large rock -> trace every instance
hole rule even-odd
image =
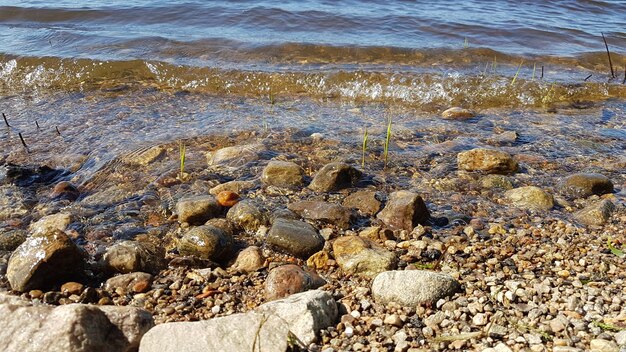
[[[320,201],[299,201],[288,205],[288,209],[296,213],[305,219],[326,224],[331,224],[343,229],[347,229],[354,215],[352,211],[337,204]]]
[[[68,213],[59,213],[55,214],[49,215],[43,217],[36,222],[31,224],[29,227],[30,231],[34,234],[51,232],[55,230],[64,231],[71,222],[71,215]]]
[[[429,212],[424,202],[420,196],[412,192],[402,190],[391,193],[385,208],[376,216],[381,220],[391,229],[402,229],[410,231],[417,225],[426,223],[430,216]]]
[[[306,291],[317,288],[325,284],[325,280],[315,273],[304,269],[299,266],[292,264],[285,265],[279,266],[270,271],[265,282],[266,299],[273,300],[285,297],[297,293]]]
[[[553,196],[540,188],[535,186],[526,186],[508,190],[510,191],[505,192],[505,197],[513,206],[524,209],[539,210],[550,210],[554,205],[554,201]]]
[[[376,192],[371,190],[360,190],[347,196],[344,200],[342,204],[345,207],[353,209],[356,209],[363,214],[367,216],[374,216],[380,209],[381,203],[377,196]]]
[[[322,249],[324,245],[324,238],[310,225],[302,221],[280,218],[276,218],[267,236],[267,243],[286,251],[292,255],[305,258]]]
[[[143,337],[139,350],[141,352],[175,352],[179,351],[194,352],[217,351],[242,352],[259,351],[278,352],[293,349],[303,349],[311,343],[316,341],[319,331],[333,325],[337,318],[337,306],[331,295],[325,292],[315,290],[292,295],[285,299],[264,304],[252,312],[244,313],[197,322],[185,322],[167,323],[156,326]]]
[[[226,216],[228,220],[229,220],[238,227],[248,232],[255,233],[260,226],[267,226],[269,223],[269,218],[267,214],[267,210],[251,201],[245,200],[234,205],[228,212]]]
[[[82,274],[84,263],[82,253],[66,234],[57,230],[49,233],[32,235],[14,251],[9,260],[6,276],[13,290],[22,292],[34,289],[45,289],[62,282],[71,281]]]
[[[385,304],[392,302],[409,307],[415,307],[422,304],[433,303],[445,297],[453,295],[461,290],[460,284],[450,276],[445,274],[421,270],[405,270],[403,271],[389,271],[378,274],[375,278],[372,284],[372,294],[374,298],[378,303]]]
[[[259,143],[254,143],[252,144],[240,145],[222,148],[213,152],[207,153],[207,161],[210,166],[222,166],[237,167],[242,166],[250,162],[258,160],[266,149],[264,145]]]
[[[203,196],[196,196],[180,199],[176,206],[178,217],[180,223],[186,222],[192,225],[199,225],[203,224],[210,219],[218,216],[221,211],[221,207],[215,198],[209,195]]]
[[[177,249],[181,255],[192,255],[204,259],[208,259],[218,261],[225,259],[228,254],[232,253],[233,245],[233,238],[220,228],[210,225],[205,225],[193,228],[184,234],[178,241]]]
[[[132,307],[121,307],[72,304],[55,307],[44,305],[33,306],[28,302],[0,293],[0,350],[10,352],[39,352],[43,351],[56,352],[64,352],[68,351],[77,352],[109,352],[128,352],[137,350],[142,337],[148,330],[154,326],[152,315],[146,311]]]
[[[128,273],[140,271],[155,274],[166,266],[165,255],[164,249],[151,243],[134,241],[121,241],[107,248],[105,253],[102,259],[102,263],[106,271],[113,273]]]
[[[394,253],[378,246],[368,239],[357,236],[343,236],[335,240],[333,244],[333,250],[335,259],[342,270],[347,273],[367,277],[373,277],[379,273],[392,269],[396,266],[397,259]]]
[[[274,160],[269,162],[267,166],[264,169],[262,173],[261,179],[264,184],[268,186],[274,186],[284,188],[297,188],[302,186],[304,182],[304,171],[300,166],[292,162],[280,161]]]
[[[330,192],[340,190],[340,189],[352,187],[360,178],[362,174],[359,170],[345,163],[333,162],[335,163],[330,163],[324,166],[317,172],[309,186],[309,188],[317,192]]]
[[[582,198],[594,195],[600,195],[613,192],[614,188],[613,184],[609,178],[603,175],[594,173],[578,173],[565,178],[560,185],[561,192],[566,195],[573,198]]]
[[[615,210],[615,205],[609,200],[605,199],[598,202],[594,203],[575,213],[574,216],[577,220],[586,225],[594,225],[599,226],[604,224],[608,221]]]
[[[459,169],[467,171],[480,171],[488,173],[505,174],[513,173],[517,171],[518,165],[511,155],[505,152],[497,150],[484,148],[478,148],[462,152],[457,155],[457,161]]]

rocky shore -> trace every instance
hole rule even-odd
[[[0,167],[0,291],[0,349],[7,351],[290,351],[429,351],[433,350],[518,351],[626,351],[626,192],[626,158],[610,154],[574,155],[560,161],[552,158],[541,128],[521,136],[513,129],[495,128],[488,138],[476,137],[471,128],[481,117],[463,108],[445,110],[440,119],[467,134],[448,131],[444,141],[423,138],[424,133],[400,126],[394,131],[390,163],[383,162],[383,146],[374,142],[363,159],[359,147],[324,138],[324,134],[289,131],[201,137],[186,141],[186,167],[179,170],[179,144],[161,144],[120,155],[84,182],[76,183],[69,169],[17,163],[5,158]]]

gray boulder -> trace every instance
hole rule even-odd
[[[421,270],[406,270],[402,271],[389,271],[378,274],[375,278],[372,284],[372,294],[374,298],[378,303],[385,304],[392,302],[409,307],[415,307],[422,304],[429,303],[433,303],[442,298],[453,295],[461,290],[460,283],[450,276],[445,274]]]
[[[292,162],[272,160],[268,164],[264,169],[262,173],[261,179],[264,184],[268,186],[272,186],[284,188],[297,188],[302,186],[304,182],[304,171],[300,166]]]
[[[271,245],[275,246],[295,256],[306,258],[323,248],[324,244],[324,239],[310,224],[300,221],[281,218],[276,218],[270,230],[267,235],[266,242]]]

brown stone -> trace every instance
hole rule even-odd
[[[60,200],[64,199],[66,200],[73,201],[77,199],[80,195],[79,190],[74,185],[67,181],[62,181],[57,183],[53,189],[50,195],[52,199]]]
[[[239,200],[239,196],[237,193],[230,191],[223,191],[218,194],[216,198],[218,203],[222,206],[227,207],[231,207],[235,205]]]
[[[385,207],[376,217],[381,220],[390,228],[396,230],[402,229],[410,231],[419,224],[425,224],[430,217],[430,213],[421,197],[415,193],[403,190],[392,193]]]
[[[499,150],[483,148],[474,149],[462,152],[457,155],[457,160],[459,169],[467,171],[480,171],[488,173],[503,174],[507,174],[516,172],[518,168],[518,164],[510,154]]]
[[[371,190],[360,190],[347,196],[344,200],[342,204],[344,207],[349,208],[356,209],[363,214],[369,216],[373,216],[380,210],[381,204],[380,200],[377,199],[376,192]]]
[[[80,283],[76,282],[67,282],[61,286],[61,291],[62,293],[71,295],[74,294],[78,295],[83,291],[84,285]]]
[[[313,272],[305,270],[298,266],[293,264],[287,264],[272,269],[268,275],[265,284],[266,298],[269,300],[273,300],[285,297],[295,293],[302,292],[322,286],[326,283],[320,276]]]

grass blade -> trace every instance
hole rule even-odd
[[[362,144],[362,161],[361,165],[362,169],[364,167],[365,159],[365,155],[367,147],[368,139],[368,130],[366,126],[365,128]]]
[[[185,166],[186,152],[186,148],[185,144],[181,141],[179,145],[180,163],[180,179],[183,180],[185,175],[184,170]]]
[[[522,60],[519,65],[516,73],[512,80],[510,85],[513,85],[515,82],[520,72],[523,62],[523,60]]]
[[[623,251],[619,249],[614,246],[613,245],[611,237],[610,236],[607,240],[607,245],[609,250],[615,255],[621,258],[622,258],[626,257],[626,253]]]
[[[386,137],[384,145],[384,168],[386,169],[387,167],[389,146],[391,137],[392,121],[391,115],[388,120],[387,128]]]

